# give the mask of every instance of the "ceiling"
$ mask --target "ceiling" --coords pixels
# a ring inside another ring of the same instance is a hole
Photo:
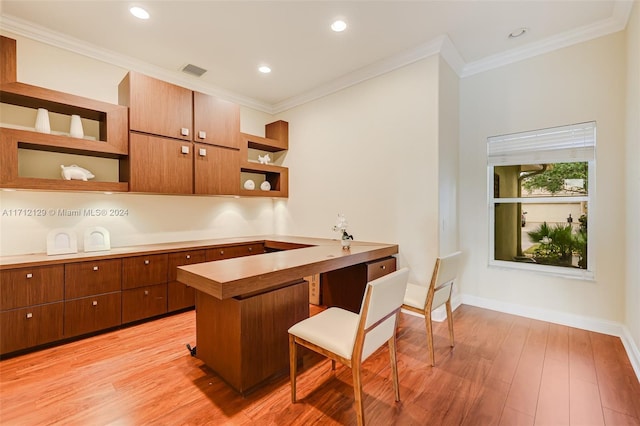
[[[43,1],[2,0],[0,8],[0,27],[4,30],[82,53],[129,69],[133,69],[272,113],[283,110],[439,52],[461,77],[568,45],[624,29],[633,3],[627,0],[597,1],[450,0],[446,1],[217,1],[166,0],[106,1],[97,0],[71,1],[47,0]],[[151,14],[150,20],[141,21],[127,11],[132,4],[142,6]],[[194,77],[180,71],[189,63],[208,70],[202,77]],[[342,33],[331,32],[330,25],[338,17],[348,22],[348,28]],[[529,28],[523,37],[509,38],[510,32],[523,27]],[[256,69],[265,63],[272,68],[271,74],[262,74]]]

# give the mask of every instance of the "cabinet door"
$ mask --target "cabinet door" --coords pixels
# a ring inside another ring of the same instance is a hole
[[[47,266],[27,268],[20,268],[0,271],[0,310],[6,310],[63,300],[64,293],[64,265],[55,265],[53,266]]]
[[[113,259],[111,260],[106,260],[70,263],[65,265],[65,299],[72,299],[101,294],[108,293],[121,290],[121,259]]]
[[[227,147],[236,149],[240,149],[240,110],[239,105],[208,95],[197,92],[193,92],[193,98],[194,120],[194,135],[193,140],[197,142]]]
[[[168,262],[168,254],[159,254],[155,255],[139,256],[122,259],[122,290],[158,284],[166,283],[168,270],[167,268]]]
[[[239,257],[265,253],[264,243],[255,243],[253,244],[248,244],[232,246],[227,246],[212,248],[206,250],[206,261],[212,261],[221,260]]]
[[[118,292],[66,301],[64,308],[64,337],[71,337],[89,333],[117,326],[121,324],[121,292]]]
[[[182,87],[134,72],[129,72],[119,85],[119,104],[129,106],[129,128],[136,131],[186,140],[192,140],[191,128],[193,119],[192,114],[192,91]]]
[[[2,337],[0,340],[0,353],[4,354],[23,349],[59,340],[63,337],[63,302],[54,303],[7,311],[0,313],[0,334]]]
[[[185,141],[180,141],[154,136],[131,133],[130,138],[129,165],[129,187],[131,192],[147,192],[169,194],[191,194],[193,190],[193,144]]]
[[[122,291],[122,324],[127,323],[164,314],[167,312],[167,283],[163,284]]]
[[[238,195],[240,190],[240,152],[237,150],[195,143],[194,146],[194,194],[225,195]]]
[[[197,250],[195,251],[181,252],[169,254],[168,267],[168,286],[167,303],[169,312],[194,306],[195,304],[195,290],[191,287],[189,287],[182,283],[176,281],[177,275],[177,267],[179,266],[205,262],[205,250]]]

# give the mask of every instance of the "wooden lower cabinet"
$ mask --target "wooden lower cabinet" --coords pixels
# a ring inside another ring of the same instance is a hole
[[[0,271],[0,311],[13,309],[59,301],[63,300],[64,294],[64,265],[55,265],[53,266],[44,266],[21,268]]]
[[[196,294],[196,322],[197,356],[216,372],[221,378],[240,393],[245,394],[272,376],[286,372],[289,366],[288,335],[287,330],[296,323],[309,317],[309,287],[307,281],[300,281],[285,287],[242,299],[234,298],[220,300],[199,290]]]
[[[193,251],[170,253],[168,259],[168,311],[171,312],[195,306],[195,290],[177,281],[177,267],[190,264],[201,263],[205,261],[205,250],[193,250]]]
[[[97,295],[119,291],[121,290],[122,263],[121,259],[112,259],[110,260],[105,260],[69,263],[64,265],[65,273],[65,300]]]
[[[131,289],[122,291],[122,322],[123,324],[149,318],[167,313],[167,283]]]
[[[122,290],[135,288],[157,284],[167,283],[168,263],[168,254],[155,254],[153,255],[138,256],[122,259]]]
[[[121,325],[121,292],[117,292],[106,294],[65,301],[64,306],[64,338],[73,337],[115,327]]]
[[[53,303],[0,312],[0,353],[4,354],[56,341],[63,338],[63,322],[64,302]]]
[[[322,304],[330,307],[335,305],[356,313],[360,312],[360,310],[366,287],[368,282],[392,272],[396,270],[396,257],[389,257],[377,261],[357,265],[328,272],[321,275],[321,296]]]
[[[206,261],[213,261],[233,258],[265,253],[265,248],[264,243],[253,243],[249,244],[219,247],[206,250]]]

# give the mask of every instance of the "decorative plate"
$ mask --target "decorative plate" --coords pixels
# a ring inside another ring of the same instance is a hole
[[[57,228],[50,231],[47,236],[47,255],[53,255],[77,253],[77,238],[76,234],[73,230],[64,228]]]
[[[110,236],[109,231],[102,227],[97,226],[88,228],[84,232],[84,251],[86,252],[101,251],[110,250]]]

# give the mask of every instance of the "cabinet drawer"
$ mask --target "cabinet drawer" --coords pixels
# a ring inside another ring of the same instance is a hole
[[[118,292],[96,296],[66,301],[64,305],[64,337],[71,337],[117,326],[121,324],[121,294],[118,290]]]
[[[192,251],[180,252],[172,253],[168,254],[168,274],[167,281],[171,282],[177,280],[177,267],[180,266],[192,264],[205,262],[205,250],[196,250]]]
[[[121,287],[121,270],[122,266],[120,258],[112,260],[106,260],[87,262],[70,263],[65,265],[65,299],[72,299],[94,295],[120,291]]]
[[[396,270],[396,257],[390,257],[378,261],[367,263],[367,282],[372,281],[376,279],[386,275]]]
[[[64,306],[63,302],[54,303],[13,310],[0,313],[0,334],[2,337],[0,340],[0,353],[4,354],[23,349],[59,340],[63,337],[63,316]]]
[[[59,301],[63,300],[64,292],[64,265],[55,265],[53,266],[47,266],[28,268],[22,268],[0,271],[0,310],[6,310]]]
[[[163,314],[167,312],[167,283],[163,284],[138,288],[130,290],[126,290],[122,291],[122,322],[127,323]]]
[[[219,247],[217,248],[207,249],[206,254],[206,261],[214,261],[257,254],[263,254],[265,250],[263,243],[257,243],[251,244]]]
[[[122,289],[127,289],[140,287],[163,283],[167,283],[167,274],[168,254],[161,254],[157,255],[140,256],[122,259]]]
[[[195,290],[191,287],[176,281],[168,282],[168,311],[171,312],[182,309],[192,307],[195,305]]]

